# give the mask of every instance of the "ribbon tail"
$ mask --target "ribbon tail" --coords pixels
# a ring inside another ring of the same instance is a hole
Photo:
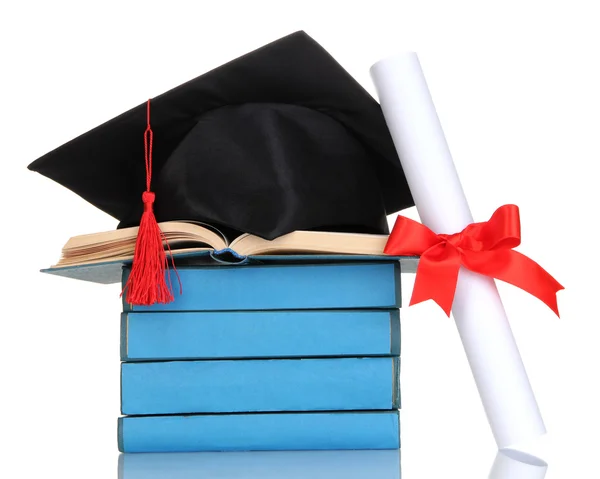
[[[477,261],[463,259],[465,266],[473,271],[489,276],[513,285],[536,297],[543,302],[559,317],[557,298],[557,292],[565,288],[561,284],[537,263],[528,257],[514,250],[500,250],[478,255]]]
[[[419,261],[413,292],[411,297],[410,306],[431,299],[437,303],[444,311],[448,317],[450,316],[460,267],[460,257],[458,251],[449,245],[443,243],[435,246],[424,252]]]

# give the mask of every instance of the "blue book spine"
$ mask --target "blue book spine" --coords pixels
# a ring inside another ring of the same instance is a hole
[[[297,411],[388,410],[400,408],[399,387],[399,358],[372,357],[367,358],[239,360],[218,360],[121,363],[121,407],[123,415],[153,415],[166,414]]]
[[[119,418],[118,437],[119,451],[132,453],[161,452],[242,451],[285,450],[335,450],[396,449],[400,448],[399,415],[397,411],[283,413],[261,414],[237,414],[176,416],[125,417]]]
[[[187,312],[123,313],[121,319],[121,360],[126,361],[155,360],[259,358],[400,356],[400,327],[399,310],[343,310],[220,312]]]
[[[177,269],[184,289],[180,295],[177,278],[174,272],[170,272],[176,298],[172,303],[147,306],[133,306],[123,301],[124,312],[137,311],[204,311],[329,309],[400,308],[400,265],[398,261],[390,262],[270,265],[182,267]],[[130,269],[124,269],[123,285],[127,280]]]

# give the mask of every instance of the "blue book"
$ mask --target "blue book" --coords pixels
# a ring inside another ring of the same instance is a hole
[[[119,451],[124,452],[175,452],[230,451],[300,450],[396,449],[400,448],[399,413],[395,411],[329,412],[250,414],[221,414],[123,417],[119,418],[118,437]]]
[[[183,251],[173,251],[172,255],[178,266],[184,263],[203,264],[230,263],[241,265],[296,263],[319,263],[381,261],[386,262],[395,260],[399,262],[403,273],[416,273],[419,257],[414,256],[366,255],[336,254],[291,254],[248,256],[244,258],[232,258],[236,261],[231,261],[231,256],[224,252],[222,257],[221,252],[201,251],[192,252],[185,250]],[[55,266],[40,270],[48,274],[97,283],[106,284],[118,283],[122,281],[123,268],[131,265],[131,260],[108,260],[86,264],[67,266]]]
[[[121,407],[123,415],[152,415],[169,414],[291,411],[389,410],[400,408],[399,385],[399,357],[373,357],[367,358],[242,360],[218,360],[121,363]]]
[[[376,261],[361,263],[294,264],[227,266],[179,267],[178,271],[183,287],[183,293],[179,294],[177,278],[174,272],[170,272],[175,291],[175,301],[167,304],[157,304],[150,306],[131,306],[124,301],[123,307],[125,312],[136,311],[179,311],[264,310],[330,309],[399,308],[401,295],[400,284],[400,263],[396,261],[388,262]],[[123,275],[123,285],[127,280],[130,270],[126,268]]]
[[[400,327],[399,310],[343,310],[216,312],[187,312],[123,313],[121,319],[121,357],[123,361],[186,359],[268,358],[301,357],[339,357],[400,356]]]

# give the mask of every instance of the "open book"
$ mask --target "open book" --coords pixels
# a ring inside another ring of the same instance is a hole
[[[279,237],[273,240],[266,240],[250,234],[244,234],[229,242],[223,235],[209,227],[194,223],[171,221],[158,223],[168,242],[172,254],[206,251],[218,251],[228,248],[241,256],[279,254],[299,254],[303,253],[326,254],[382,255],[388,236],[356,233],[345,233],[314,231],[296,231]],[[133,258],[138,228],[134,227],[72,237],[63,248],[61,259],[51,268],[60,268],[70,266],[78,266],[111,261],[127,261]]]

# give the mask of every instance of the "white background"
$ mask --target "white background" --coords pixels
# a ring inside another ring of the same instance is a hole
[[[501,204],[516,203],[521,209],[523,243],[519,250],[540,263],[567,288],[559,294],[560,320],[538,300],[508,285],[498,285],[549,432],[537,448],[549,463],[548,479],[581,475],[595,478],[594,459],[599,447],[600,323],[597,304],[600,291],[598,245],[600,94],[600,32],[594,2],[490,2],[372,1],[254,2],[73,2],[5,2],[0,12],[1,71],[0,78],[0,203],[3,262],[1,330],[0,477],[117,477],[116,419],[119,414],[119,287],[94,285],[40,274],[38,270],[55,262],[66,239],[76,234],[113,229],[117,222],[57,184],[25,169],[31,161],[116,115],[233,58],[301,28],[321,44],[373,94],[368,68],[382,57],[405,49],[417,50],[476,222],[486,220]],[[402,309],[403,478],[485,477],[495,455],[494,444],[453,322],[430,303]],[[408,303],[413,277],[405,276],[404,293]],[[403,212],[417,219],[415,210]]]

